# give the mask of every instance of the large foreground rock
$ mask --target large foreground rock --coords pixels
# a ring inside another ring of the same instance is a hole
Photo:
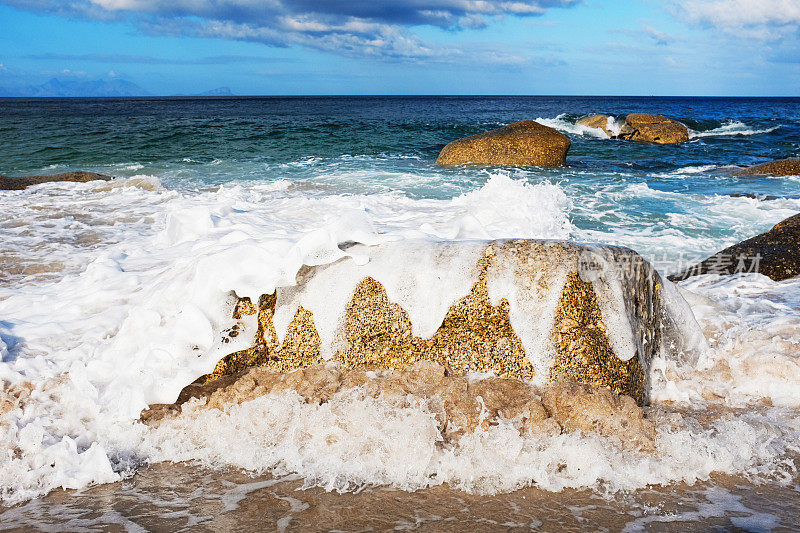
[[[29,186],[50,182],[85,182],[101,180],[106,181],[113,179],[111,176],[90,172],[79,171],[49,175],[36,175],[16,177],[12,177],[0,175],[0,190],[22,190]]]
[[[628,114],[625,123],[618,136],[621,139],[639,142],[663,144],[681,143],[689,140],[688,128],[684,124],[664,116],[641,113]]]
[[[665,287],[654,268],[630,249],[606,246],[590,247],[562,241],[513,240],[507,241],[440,243],[404,241],[369,247],[357,244],[346,250],[361,260],[346,258],[326,266],[304,267],[296,286],[279,288],[275,293],[262,296],[257,304],[248,298],[239,299],[232,316],[239,319],[257,315],[257,330],[252,348],[223,357],[207,380],[215,379],[257,366],[284,372],[332,361],[349,369],[406,369],[420,361],[433,361],[454,376],[477,372],[543,384],[561,376],[631,396],[641,405],[647,398],[647,366],[662,346],[662,339],[675,333],[676,318],[692,314],[687,308],[674,311],[677,292],[672,285]]]
[[[709,273],[716,274],[727,274],[759,272],[775,281],[779,281],[800,275],[800,213],[779,223],[769,231],[729,247],[680,273],[668,277],[673,281],[680,281],[692,276]]]
[[[445,146],[440,153],[436,162],[441,165],[475,164],[482,165],[503,165],[555,167],[564,165],[567,151],[571,145],[568,137],[550,127],[528,120],[513,123],[497,129],[456,140]]]
[[[768,175],[780,176],[795,175],[800,175],[800,158],[791,158],[789,159],[777,160],[753,166],[739,170],[733,173],[734,176],[745,176]]]

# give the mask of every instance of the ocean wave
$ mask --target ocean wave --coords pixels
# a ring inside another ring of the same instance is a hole
[[[740,135],[744,136],[755,135],[773,132],[780,128],[780,125],[769,128],[761,129],[754,129],[742,122],[734,120],[729,120],[720,126],[711,130],[703,131],[695,131],[690,129],[690,138],[716,137],[719,136],[735,136]]]
[[[780,125],[762,129],[754,129],[742,122],[734,120],[730,120],[718,127],[707,131],[697,131],[689,129],[690,138],[716,137],[723,136],[746,136],[770,133],[779,129]],[[580,135],[606,139],[610,137],[601,129],[580,125],[565,113],[552,118],[537,118],[536,122],[569,134]],[[609,128],[616,136],[624,122],[619,120],[613,116],[609,116]]]
[[[299,267],[336,261],[346,255],[338,246],[342,242],[378,243],[388,239],[480,239],[506,236],[566,238],[574,228],[568,220],[569,202],[556,184],[543,183],[532,185],[497,172],[479,189],[449,200],[411,199],[398,194],[311,196],[287,193],[287,181],[265,187],[263,183],[227,185],[210,191],[182,192],[155,187],[67,184],[0,195],[3,228],[14,231],[4,245],[30,263],[64,261],[64,271],[47,279],[20,279],[0,285],[0,338],[4,344],[0,375],[8,387],[34,388],[37,392],[21,405],[12,400],[0,423],[0,444],[21,454],[0,456],[0,497],[9,501],[30,498],[57,487],[75,488],[116,479],[137,460],[141,429],[135,421],[148,404],[173,401],[184,386],[211,370],[222,356],[252,340],[241,334],[238,344],[223,344],[218,333],[234,324],[227,311],[230,291],[246,294],[294,284]]]

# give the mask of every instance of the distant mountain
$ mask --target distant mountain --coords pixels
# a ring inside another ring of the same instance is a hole
[[[132,82],[120,79],[103,80],[67,79],[52,78],[44,84],[36,86],[0,86],[0,97],[115,97],[152,96],[149,92]],[[224,86],[189,96],[201,96],[216,97],[235,96],[229,87]]]
[[[198,94],[195,96],[234,96],[229,87],[223,86],[207,91]]]
[[[31,86],[0,88],[0,96],[41,97],[92,97],[109,96],[113,97],[146,96],[151,93],[132,82],[120,79],[103,80],[63,79],[53,78],[40,86]]]

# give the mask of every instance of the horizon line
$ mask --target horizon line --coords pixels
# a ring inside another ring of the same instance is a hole
[[[795,95],[674,95],[618,94],[464,94],[422,93],[393,94],[389,93],[340,93],[336,94],[312,93],[290,94],[196,95],[169,94],[159,95],[111,95],[93,96],[89,95],[81,96],[0,96],[0,100],[42,100],[87,99],[219,99],[217,100],[244,98],[298,98],[311,97],[315,98],[332,97],[340,98],[347,97],[382,97],[386,98],[399,97],[435,97],[458,98],[483,97],[504,98],[535,97],[563,97],[586,98],[765,98],[800,98],[800,94]]]

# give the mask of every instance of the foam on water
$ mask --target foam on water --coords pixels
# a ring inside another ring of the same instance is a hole
[[[689,129],[689,135],[690,139],[709,137],[744,136],[757,135],[770,133],[780,129],[780,125],[767,128],[757,129],[737,120],[728,120],[718,127],[710,130],[700,131]],[[590,127],[577,123],[577,120],[571,118],[566,114],[561,114],[553,118],[536,118],[537,122],[568,134],[583,135],[605,139],[610,138],[602,129]],[[607,122],[607,129],[615,136],[619,134],[624,123],[624,116],[620,117],[609,115]]]
[[[656,523],[685,522],[698,522],[708,518],[724,516],[728,513],[733,512],[744,516],[731,517],[731,523],[737,528],[747,531],[762,532],[771,531],[781,525],[779,518],[773,514],[760,512],[746,506],[740,501],[741,497],[733,494],[724,488],[720,487],[710,487],[705,490],[706,503],[702,503],[697,511],[687,511],[671,514],[661,515],[657,514],[640,517],[627,524],[623,530],[624,533],[633,533],[647,530],[647,526]]]
[[[743,136],[756,135],[768,133],[778,130],[781,126],[774,126],[770,128],[755,129],[742,122],[735,120],[730,120],[716,128],[705,131],[698,131],[690,130],[690,138],[716,137],[723,136],[735,136],[739,135]]]
[[[698,405],[709,402],[721,402],[733,406],[742,406],[759,401],[781,406],[796,407],[800,404],[800,283],[797,279],[775,282],[760,274],[745,274],[736,276],[703,275],[685,280],[680,286],[709,342],[709,348],[695,367],[681,365],[669,360],[657,360],[652,369],[654,399]]]
[[[650,416],[660,421],[654,455],[628,450],[603,436],[566,433],[558,435],[521,433],[514,421],[502,420],[496,425],[466,434],[454,442],[444,442],[433,413],[424,406],[399,407],[383,399],[366,397],[356,389],[338,394],[325,404],[307,403],[293,392],[266,395],[222,410],[202,408],[202,401],[184,407],[182,416],[165,420],[144,438],[141,450],[153,460],[196,461],[211,467],[236,466],[256,472],[298,473],[310,484],[330,490],[354,490],[366,485],[387,484],[408,491],[446,483],[455,488],[485,494],[511,491],[532,484],[553,492],[572,487],[602,487],[613,492],[675,482],[691,483],[705,479],[713,472],[739,474],[786,483],[791,478],[774,474],[783,465],[782,455],[797,451],[798,425],[780,413],[752,413],[733,418],[726,416],[703,428],[694,419],[673,413],[653,412]]]

